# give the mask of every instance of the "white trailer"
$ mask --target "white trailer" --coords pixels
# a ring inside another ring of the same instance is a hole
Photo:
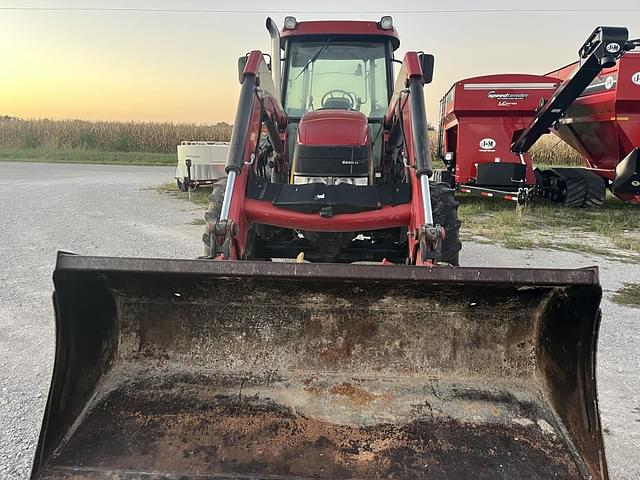
[[[177,182],[178,188],[184,192],[202,185],[210,185],[216,183],[221,179],[226,177],[225,168],[229,147],[229,143],[224,142],[204,141],[182,141],[177,148],[178,163],[177,164],[175,177]]]

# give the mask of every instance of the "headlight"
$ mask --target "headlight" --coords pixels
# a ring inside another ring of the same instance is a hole
[[[305,176],[294,176],[294,184],[299,185],[309,184],[314,183],[324,183],[328,185],[338,185],[344,183],[346,183],[358,186],[365,186],[369,184],[368,177],[327,177]]]
[[[359,177],[354,179],[355,181],[354,180],[355,185],[360,186],[365,186],[369,184],[369,181],[368,177]]]
[[[354,179],[352,178],[345,178],[339,177],[335,177],[332,179],[334,185],[338,185],[344,183],[348,184],[352,184],[354,183]]]
[[[358,186],[364,186],[368,185],[368,177],[357,177],[353,178],[343,177],[333,177],[333,185],[338,185],[342,183],[345,183]]]
[[[294,176],[294,184],[299,185],[297,184],[301,184],[322,183],[329,184],[329,177],[323,177],[301,176]]]

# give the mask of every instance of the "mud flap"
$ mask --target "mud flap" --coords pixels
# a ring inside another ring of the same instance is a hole
[[[595,356],[601,292],[596,269],[552,270],[233,262],[85,257],[60,254],[54,276],[57,336],[55,369],[32,475],[32,479],[306,479],[595,478],[607,478],[595,387]]]

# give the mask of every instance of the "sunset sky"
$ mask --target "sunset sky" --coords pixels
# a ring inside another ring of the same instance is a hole
[[[263,24],[268,13],[281,25],[286,12],[301,20],[324,19],[353,19],[376,20],[387,13],[392,15],[402,43],[396,57],[401,58],[405,50],[423,50],[436,55],[435,81],[426,88],[428,115],[435,119],[438,100],[454,80],[481,74],[508,72],[544,73],[574,60],[578,48],[597,24],[628,26],[632,37],[640,37],[640,2],[636,0],[613,0],[606,2],[591,0],[538,0],[531,3],[506,1],[408,1],[404,2],[325,0],[321,2],[282,1],[270,3],[251,0],[238,1],[164,0],[147,1],[47,0],[16,1],[0,0],[0,114],[29,118],[70,118],[120,120],[145,120],[208,123],[232,121],[239,89],[236,67],[237,58],[253,48],[269,52],[271,42]],[[442,10],[515,9],[536,9],[526,12],[454,12]],[[80,11],[68,9],[135,8],[166,11]],[[178,12],[165,10],[218,10],[214,12]],[[221,13],[222,9],[257,13]],[[440,10],[432,13],[415,13],[416,10]]]

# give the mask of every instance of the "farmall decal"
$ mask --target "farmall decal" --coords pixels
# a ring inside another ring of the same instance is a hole
[[[499,93],[494,90],[488,92],[488,98],[492,99],[499,100],[498,105],[500,107],[507,107],[517,105],[519,100],[524,100],[530,95],[526,93]]]

